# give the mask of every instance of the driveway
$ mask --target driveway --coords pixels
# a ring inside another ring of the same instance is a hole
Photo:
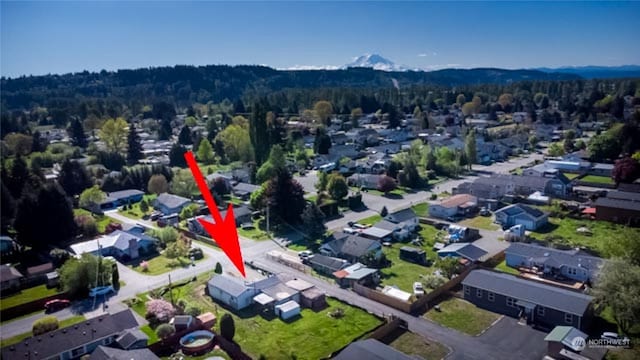
[[[479,337],[482,342],[492,344],[504,351],[513,354],[512,359],[541,359],[546,353],[547,348],[544,339],[547,333],[534,329],[530,326],[518,324],[517,319],[505,316]]]

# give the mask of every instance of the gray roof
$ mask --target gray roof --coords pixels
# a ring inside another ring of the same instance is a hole
[[[640,201],[640,193],[631,192],[623,191],[608,191],[606,197],[608,198],[621,200],[634,201]]]
[[[636,211],[640,211],[640,201],[632,201],[607,198],[600,197],[596,200],[594,204],[596,208],[600,206],[605,207],[621,209]]]
[[[131,189],[126,190],[111,192],[106,195],[110,198],[119,199],[127,198],[133,196],[140,195],[144,195],[144,192],[139,190]]]
[[[370,268],[364,267],[359,269],[352,272],[345,277],[346,279],[359,280],[360,280],[368,276],[377,272],[378,270]]]
[[[373,225],[373,227],[390,231],[394,231],[398,226],[397,224],[387,220],[382,220]]]
[[[148,336],[139,329],[135,328],[136,329],[129,329],[124,331],[116,340],[116,341],[121,348],[127,349],[140,340],[144,340],[146,345],[148,340]]]
[[[415,359],[377,340],[373,339],[367,339],[354,342],[350,344],[335,357],[332,359],[337,360],[352,360],[356,359],[379,360],[412,360]]]
[[[593,299],[591,296],[576,292],[516,277],[512,275],[485,270],[474,270],[463,280],[462,284],[489,291],[506,296],[536,304],[545,307],[580,316],[583,316]]]
[[[8,264],[2,264],[4,265],[0,265],[0,279],[2,282],[22,278],[23,276],[19,271],[12,266],[6,265]]]
[[[156,356],[153,352],[146,348],[142,349],[128,350],[123,350],[114,348],[106,347],[101,345],[90,355],[89,360],[133,360],[131,359],[140,360],[159,360],[160,358]]]
[[[495,214],[501,213],[505,213],[510,216],[513,216],[521,214],[526,214],[534,218],[538,218],[543,217],[546,213],[536,208],[527,205],[521,204],[514,204],[502,208],[496,211]]]
[[[387,219],[388,220],[390,220],[392,215],[393,216],[395,221],[398,222],[403,222],[411,220],[416,218],[417,217],[415,213],[412,208],[409,208],[405,209],[388,214]]]
[[[580,267],[590,270],[597,270],[604,262],[604,259],[586,254],[579,250],[561,250],[532,244],[522,243],[513,243],[505,250],[505,254],[512,254],[525,257],[533,258],[541,262],[550,263],[548,264],[555,263],[559,266],[565,265],[577,268]]]
[[[118,334],[124,330],[138,327],[139,325],[132,311],[129,309],[113,314],[107,314],[96,317],[75,325],[53,331],[35,338],[30,337],[14,345],[5,346],[1,351],[3,359],[24,359],[24,354],[30,350],[31,354],[38,353],[38,358],[45,359],[54,356],[63,352],[71,350],[98,339]]]
[[[310,260],[310,264],[315,265],[323,266],[328,268],[332,271],[337,271],[347,266],[349,263],[343,259],[327,256],[319,254],[315,254]]]
[[[462,257],[472,261],[479,261],[482,257],[488,253],[488,252],[470,243],[454,243],[447,246],[442,249],[437,251],[438,254],[443,253],[455,253]]]
[[[169,208],[174,208],[182,206],[191,201],[188,199],[177,195],[166,193],[162,193],[156,198],[155,202],[163,205]]]
[[[351,235],[345,238],[334,240],[326,244],[333,249],[335,253],[340,254],[344,254],[355,257],[360,257],[366,255],[368,249],[372,246],[377,244],[379,246],[379,242],[359,236]]]
[[[233,190],[234,192],[243,193],[251,193],[259,189],[261,187],[260,186],[242,182],[240,182],[233,186]]]
[[[248,290],[248,288],[244,282],[240,279],[226,275],[222,274],[223,275],[215,275],[210,279],[208,283],[209,285],[219,289],[224,292],[232,296],[237,297],[244,292]]]
[[[613,170],[614,166],[614,164],[596,163],[594,163],[592,167],[594,169],[606,170],[608,171]]]

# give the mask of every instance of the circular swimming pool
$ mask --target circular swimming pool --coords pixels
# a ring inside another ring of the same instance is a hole
[[[180,344],[182,348],[184,353],[188,355],[202,353],[210,349],[213,345],[213,340],[215,335],[209,331],[205,330],[199,330],[190,333],[184,336],[180,340]]]

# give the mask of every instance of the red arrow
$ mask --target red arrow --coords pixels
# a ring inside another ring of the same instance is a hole
[[[240,247],[233,210],[233,205],[229,204],[225,220],[221,215],[201,172],[191,151],[187,151],[184,155],[188,165],[201,192],[212,216],[215,223],[211,223],[201,219],[197,219],[204,228],[216,242],[244,277],[246,277],[243,260]]]

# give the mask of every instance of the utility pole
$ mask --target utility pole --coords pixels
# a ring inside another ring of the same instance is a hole
[[[170,274],[168,274],[169,284],[169,288],[170,300],[173,307],[175,307],[174,299],[173,298],[172,287],[171,278]]]
[[[270,202],[267,202],[266,221],[266,228],[267,236],[270,236],[269,230],[270,224],[270,215],[269,217]]]

